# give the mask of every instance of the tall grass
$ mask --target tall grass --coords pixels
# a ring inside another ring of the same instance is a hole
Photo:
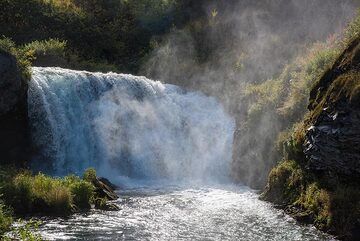
[[[80,209],[89,209],[94,197],[94,192],[95,188],[92,183],[75,176],[69,176],[62,178],[54,178],[41,173],[34,175],[27,171],[23,171],[12,176],[0,176],[0,178],[5,178],[8,180],[2,191],[5,203],[13,208],[16,213],[44,213],[50,215],[67,215]]]

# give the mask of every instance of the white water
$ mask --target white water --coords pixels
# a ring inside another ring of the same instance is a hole
[[[145,78],[128,75],[91,73],[54,68],[33,68],[33,78],[30,84],[29,97],[29,115],[32,128],[33,140],[37,148],[34,168],[47,166],[46,171],[59,176],[71,172],[80,174],[86,167],[93,166],[103,175],[122,184],[124,188],[119,191],[120,200],[114,201],[121,207],[121,211],[107,212],[92,210],[88,213],[76,214],[68,218],[46,219],[39,231],[43,237],[50,240],[266,240],[330,240],[331,238],[309,226],[301,226],[281,211],[272,208],[270,204],[260,201],[254,191],[244,187],[231,185],[229,179],[234,121],[224,111],[222,107],[215,99],[196,92],[187,92],[175,86],[152,81]]]
[[[40,233],[49,240],[155,240],[167,241],[182,240],[206,240],[283,241],[300,241],[333,240],[331,237],[322,233],[311,226],[300,226],[291,218],[279,210],[272,208],[270,204],[258,200],[258,196],[249,188],[229,185],[223,186],[180,187],[176,186],[169,187],[159,186],[130,188],[119,192],[120,199],[115,202],[121,207],[120,211],[113,212],[93,211],[86,214],[76,214],[67,219],[54,219],[45,221],[44,225],[40,227]]]
[[[164,84],[141,77],[110,73],[106,74],[75,71],[58,68],[33,68],[33,75],[29,92],[29,114],[33,132],[33,139],[38,149],[38,154],[35,160],[42,168],[45,163],[50,163],[48,171],[56,175],[64,175],[70,172],[79,173],[91,166],[95,167],[100,174],[123,182],[125,178],[153,180],[157,179],[186,180],[225,180],[228,176],[231,159],[231,149],[234,126],[234,120],[224,112],[223,108],[214,98],[208,97],[198,92],[187,92],[173,85]]]

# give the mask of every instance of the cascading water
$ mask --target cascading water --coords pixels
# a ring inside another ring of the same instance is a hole
[[[300,226],[292,219],[282,212],[259,200],[255,192],[245,187],[220,182],[227,181],[230,167],[234,120],[224,112],[222,107],[215,99],[196,92],[187,92],[175,86],[149,80],[143,77],[110,73],[106,74],[75,71],[58,68],[34,68],[29,91],[29,117],[32,128],[33,142],[37,148],[34,163],[43,168],[47,162],[47,171],[57,175],[63,175],[72,172],[79,174],[87,167],[93,166],[103,175],[125,185],[119,192],[120,198],[115,202],[121,207],[121,211],[107,212],[93,210],[88,214],[80,213],[70,217],[46,220],[39,230],[43,237],[50,240],[257,240],[329,240],[333,238],[316,231],[312,226]]]
[[[101,174],[115,178],[119,176],[141,179],[157,179],[164,178],[176,180],[185,180],[226,179],[229,171],[234,123],[233,119],[225,113],[222,107],[215,99],[196,92],[187,92],[178,87],[135,76],[111,73],[107,74],[68,70],[59,68],[33,68],[33,75],[29,92],[29,115],[32,128],[33,138],[38,154],[34,161],[43,167],[45,163],[49,163],[48,170],[57,175],[64,175],[70,172],[80,173],[89,166],[95,167]]]

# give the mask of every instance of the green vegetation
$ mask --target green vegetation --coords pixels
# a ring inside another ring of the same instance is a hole
[[[352,108],[357,108],[360,98],[360,77],[358,60],[360,51],[359,47],[360,11],[357,19],[351,24],[345,33],[344,39],[334,42],[331,48],[326,47],[316,51],[310,58],[305,58],[306,67],[296,75],[302,83],[301,88],[306,96],[310,96],[309,112],[299,115],[300,121],[292,128],[279,134],[278,145],[282,152],[282,160],[270,173],[267,186],[261,198],[286,206],[291,214],[300,220],[307,220],[314,223],[319,228],[339,235],[343,238],[353,237],[352,228],[357,227],[360,214],[360,189],[355,178],[350,176],[344,177],[335,173],[324,173],[320,174],[310,170],[307,165],[303,144],[305,140],[306,130],[315,123],[326,108],[336,106],[341,102]],[[297,97],[297,101],[287,101],[288,106],[304,105]],[[289,108],[282,108],[280,113],[287,116]],[[294,96],[295,92],[290,91],[288,96]]]
[[[305,216],[309,221],[314,223],[320,229],[347,236],[349,231],[354,225],[357,219],[360,215],[360,187],[337,183],[333,185],[334,181],[318,177],[312,174],[297,162],[293,161],[285,160],[273,168],[269,176],[268,184],[261,198],[274,202],[274,203],[296,208],[294,213],[294,209],[290,209],[290,213],[296,218],[303,220]]]
[[[8,53],[12,55],[16,58],[20,73],[21,73],[22,78],[27,80],[30,79],[30,67],[35,57],[34,56],[34,51],[30,49],[21,48],[17,47],[13,41],[9,38],[3,37],[4,38],[0,38],[0,51],[3,51]]]
[[[36,51],[37,56],[44,54],[50,55],[54,53],[64,55],[66,62],[52,59],[49,64],[53,64],[78,69],[99,70],[105,71],[110,70],[133,72],[137,70],[146,54],[151,51],[150,41],[153,35],[165,33],[175,24],[173,17],[181,4],[171,0],[154,1],[98,0],[5,0],[0,2],[0,34],[12,39],[18,45],[24,45]],[[34,62],[40,65],[45,62]]]
[[[106,200],[98,196],[92,181],[96,180],[96,172],[92,167],[85,171],[83,179],[73,175],[70,175],[63,178],[54,178],[41,173],[34,175],[30,172],[26,170],[21,171],[8,167],[0,167],[0,190],[2,202],[0,204],[0,235],[12,230],[19,238],[24,235],[31,234],[31,229],[28,224],[22,225],[13,229],[11,225],[13,221],[12,213],[19,215],[40,214],[44,215],[65,216],[77,211],[90,209],[92,204],[95,204],[95,207],[99,206],[99,201],[106,207]],[[31,239],[20,239],[23,240],[38,240],[36,235]]]
[[[18,240],[25,241],[39,241],[43,240],[40,234],[35,233],[34,231],[36,231],[38,227],[39,224],[40,223],[32,220],[26,222],[21,220],[18,220],[16,226],[7,231],[11,231],[7,235],[2,237],[1,240],[4,241]]]
[[[40,173],[36,175],[32,175],[29,171],[20,171],[22,172],[2,175],[1,180],[8,180],[2,182],[2,186],[3,198],[6,204],[14,209],[15,213],[43,213],[57,215],[66,215],[79,209],[90,208],[90,205],[94,196],[94,186],[89,182],[81,179],[75,176],[69,176],[62,178],[53,178]]]
[[[247,112],[245,116],[245,122],[241,125],[243,136],[244,132],[248,137],[248,141],[241,143],[240,147],[242,151],[239,155],[244,155],[246,160],[247,151],[254,149],[254,143],[256,143],[260,155],[254,160],[250,157],[250,163],[257,162],[256,168],[258,173],[269,173],[274,164],[281,158],[283,148],[284,138],[289,137],[294,129],[304,130],[304,128],[299,128],[299,124],[303,119],[307,112],[307,107],[309,103],[309,95],[313,85],[318,81],[324,71],[328,69],[333,63],[341,51],[337,41],[330,41],[324,44],[317,43],[307,50],[305,54],[297,58],[285,67],[283,71],[278,78],[271,79],[259,84],[247,84],[244,89],[242,99],[246,106]],[[267,181],[265,180],[252,180],[260,187]],[[244,175],[248,175],[246,170],[247,166],[239,167],[244,169]],[[259,139],[259,136],[264,137],[264,132],[266,138]],[[305,134],[297,133],[300,136]],[[261,129],[257,128],[261,125]]]
[[[1,203],[0,206],[0,236],[6,232],[9,231],[13,220],[9,212],[6,208],[4,204]]]
[[[58,39],[50,39],[48,40],[40,41],[36,40],[30,43],[26,44],[24,48],[27,50],[35,51],[34,52],[37,57],[49,55],[54,55],[63,56],[65,55],[66,41],[61,41]]]
[[[96,179],[96,170],[93,168],[89,168],[84,172],[83,177],[83,179],[91,183],[93,183]]]

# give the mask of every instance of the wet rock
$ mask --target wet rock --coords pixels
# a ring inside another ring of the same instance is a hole
[[[115,190],[119,188],[118,186],[110,182],[107,178],[101,177],[100,177],[97,179],[109,187],[113,190]]]
[[[305,211],[298,207],[293,205],[286,207],[285,210],[286,213],[291,216],[297,221],[301,223],[310,224],[314,221],[314,215],[311,211],[307,210]]]
[[[119,198],[117,194],[115,193],[115,189],[111,187],[117,187],[108,180],[104,178],[96,178],[93,182],[94,187],[95,185],[96,191],[95,189],[96,196],[101,198],[105,198],[108,200],[115,200]],[[108,183],[110,185],[107,185],[104,181]]]
[[[94,205],[95,203],[95,208],[100,210],[109,211],[119,211],[120,209],[121,208],[117,205],[113,203],[107,201],[107,199],[102,199],[98,198],[100,199],[96,199]]]
[[[346,181],[356,182],[360,180],[360,102],[349,97],[344,92],[346,82],[354,81],[352,82],[360,81],[355,73],[341,83],[345,86],[339,87],[340,86],[333,87],[338,78],[344,78],[346,74],[359,72],[360,68],[360,39],[353,42],[344,52],[329,71],[326,72],[312,91],[310,101],[309,110],[315,112],[320,105],[322,108],[316,117],[312,121],[312,125],[307,131],[304,146],[304,152],[308,161],[307,166],[310,170],[320,175],[324,174],[330,177],[337,177]]]

